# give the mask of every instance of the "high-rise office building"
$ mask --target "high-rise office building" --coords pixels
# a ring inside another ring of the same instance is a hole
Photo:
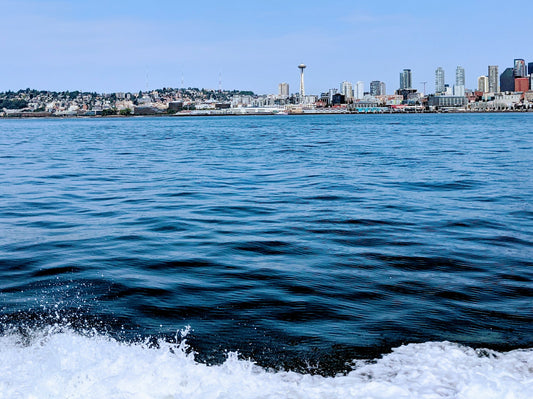
[[[353,92],[352,83],[345,81],[341,83],[340,88],[340,92],[343,96],[344,94],[345,100],[347,100],[353,98]]]
[[[521,59],[515,59],[514,62],[514,77],[516,78],[521,77],[525,77],[527,76],[525,60]]]
[[[370,94],[371,96],[375,96],[380,95],[380,85],[379,87],[380,81],[371,81],[370,84]]]
[[[503,92],[511,91],[511,92],[515,90],[514,75],[514,68],[506,68],[504,72],[500,75],[500,91]]]
[[[457,66],[456,71],[456,86],[465,86],[465,71],[463,67],[459,66]]]
[[[441,93],[445,92],[445,73],[442,67],[438,67],[435,72],[435,93]]]
[[[531,63],[528,63],[528,73],[529,75],[533,75],[533,62],[529,62]]]
[[[386,95],[386,86],[384,82],[380,82],[380,91],[381,95]]]
[[[285,98],[289,97],[289,84],[284,82],[278,85],[278,95]]]
[[[457,66],[456,71],[456,83],[453,90],[453,94],[456,96],[464,96],[465,94],[465,71],[463,67],[459,66]]]
[[[478,91],[480,91],[484,93],[489,92],[489,81],[488,76],[482,76],[478,77]]]
[[[385,86],[384,82],[378,81],[372,81],[370,84],[370,95],[375,96],[384,95],[385,93]]]
[[[360,81],[359,80],[356,84],[355,89],[355,98],[358,99],[363,99],[364,95],[364,82]]]
[[[400,89],[411,89],[412,87],[412,73],[410,69],[404,69],[400,74]]]
[[[489,88],[489,92],[495,93],[500,91],[498,70],[498,66],[488,66],[488,72]]]

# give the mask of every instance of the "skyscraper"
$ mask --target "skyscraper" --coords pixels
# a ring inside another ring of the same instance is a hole
[[[400,74],[400,89],[411,89],[412,87],[412,74],[410,69],[404,69]]]
[[[465,71],[463,67],[459,66],[457,66],[456,71],[456,86],[465,86]]]
[[[445,73],[442,67],[438,67],[435,72],[435,93],[441,93],[445,92]]]
[[[360,81],[359,80],[356,84],[355,89],[355,98],[358,99],[363,99],[364,95],[364,82]]]
[[[340,93],[345,96],[345,100],[349,100],[349,99],[353,98],[353,91],[352,84],[349,82],[345,81],[341,83],[340,88]]]
[[[529,75],[533,75],[533,62],[529,62],[531,63],[528,63],[528,73]]]
[[[278,95],[285,98],[289,97],[289,87],[288,83],[283,82],[285,83],[280,83],[278,86]]]
[[[499,79],[498,70],[498,66],[488,66],[488,72],[489,88],[489,92],[494,92],[492,93],[498,92],[500,91],[499,82],[498,77]]]
[[[521,77],[525,77],[527,76],[526,69],[526,65],[524,60],[522,59],[515,59],[514,62],[514,77],[516,78]]]
[[[515,90],[514,75],[514,68],[506,68],[504,72],[500,75],[500,89],[502,92],[511,91],[511,92]]]
[[[370,84],[370,95],[374,96],[378,96],[383,94],[381,91],[381,86],[382,82],[380,81],[372,81]]]
[[[482,76],[478,77],[478,91],[480,91],[484,93],[489,92],[489,80],[487,76]]]
[[[455,96],[464,96],[465,94],[465,71],[463,67],[459,66],[457,66],[456,71],[456,83],[453,91]]]

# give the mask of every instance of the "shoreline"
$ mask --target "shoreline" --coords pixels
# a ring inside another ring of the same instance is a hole
[[[391,115],[414,114],[491,114],[524,113],[533,113],[533,109],[515,110],[452,110],[448,110],[400,111],[371,111],[365,112],[343,111],[323,111],[301,112],[293,112],[286,114],[281,114],[277,112],[248,112],[250,113],[234,112],[199,111],[192,113],[161,114],[139,115],[68,115],[42,114],[34,115],[31,113],[26,113],[0,116],[0,120],[35,119],[122,119],[160,117],[176,117],[180,118],[193,117],[216,117],[225,116],[229,117],[250,116],[298,116],[321,115]]]

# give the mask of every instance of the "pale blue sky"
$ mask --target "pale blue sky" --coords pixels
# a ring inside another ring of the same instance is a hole
[[[531,31],[533,24],[533,2],[471,1],[313,1],[210,1],[131,0],[123,1],[0,0],[0,23],[3,38],[0,42],[0,91],[26,88],[107,92],[145,90],[147,78],[149,88],[180,87],[182,78],[186,87],[218,88],[219,74],[224,89],[252,90],[259,93],[276,93],[278,83],[287,81],[293,93],[298,87],[298,64],[306,62],[306,91],[314,95],[338,85],[343,81],[364,81],[366,91],[372,79],[386,82],[388,94],[399,87],[399,71],[406,67],[413,70],[413,87],[422,89],[422,81],[428,81],[427,92],[434,91],[434,69],[441,65],[446,70],[446,83],[454,84],[456,65],[465,67],[468,88],[474,88],[479,75],[486,74],[488,64],[499,65],[501,71],[512,64],[514,58],[523,58],[533,63],[533,47]]]

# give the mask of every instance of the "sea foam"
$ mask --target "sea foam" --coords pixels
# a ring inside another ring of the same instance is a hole
[[[346,375],[328,377],[290,372],[276,372],[265,370],[249,361],[240,359],[236,353],[230,353],[223,364],[210,366],[197,362],[184,341],[179,344],[172,344],[162,341],[156,346],[140,343],[124,343],[100,334],[82,334],[69,330],[53,328],[49,331],[35,333],[29,338],[16,333],[4,333],[0,338],[0,398],[215,398],[219,399],[258,398],[415,398],[530,399],[533,391],[533,350],[519,350],[503,353],[487,350],[480,351],[448,342],[431,342],[401,346],[379,359],[369,362],[356,362],[354,370]]]

